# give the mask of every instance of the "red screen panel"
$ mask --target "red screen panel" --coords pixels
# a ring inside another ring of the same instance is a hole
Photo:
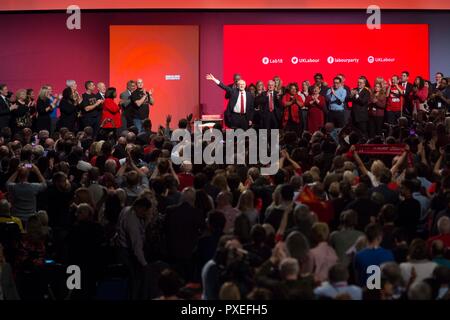
[[[232,73],[240,73],[247,84],[261,80],[265,82],[278,74],[285,84],[294,81],[300,84],[304,80],[309,80],[312,84],[314,73],[319,72],[323,74],[326,82],[331,84],[334,76],[339,73],[343,73],[346,77],[346,84],[351,87],[356,87],[357,78],[361,75],[365,75],[371,83],[380,75],[386,79],[405,70],[410,71],[410,82],[416,75],[421,75],[428,79],[429,73],[429,55],[428,24],[383,24],[379,30],[369,30],[365,25],[340,25],[224,25],[224,83],[232,82]],[[255,40],[255,34],[261,36]]]
[[[153,89],[155,102],[149,109],[154,131],[160,125],[165,125],[165,119],[168,114],[172,114],[172,123],[177,124],[179,119],[184,118],[188,114],[192,112],[196,118],[199,112],[199,31],[198,26],[190,25],[179,25],[175,26],[110,26],[110,84],[118,89],[119,93],[125,90],[127,81],[131,79],[143,78],[146,90]]]

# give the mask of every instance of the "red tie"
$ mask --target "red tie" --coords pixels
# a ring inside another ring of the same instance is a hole
[[[272,112],[273,112],[274,108],[273,99],[273,95],[272,91],[269,95],[269,111]]]
[[[244,94],[245,93],[241,92],[241,102],[240,109],[240,113],[243,114],[245,113],[244,108]]]

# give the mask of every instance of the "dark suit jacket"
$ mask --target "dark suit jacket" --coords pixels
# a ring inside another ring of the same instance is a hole
[[[409,96],[410,92],[412,91],[413,85],[411,83],[407,82],[406,89],[404,93],[404,95]],[[403,84],[400,84],[400,86],[403,90]]]
[[[274,91],[273,97],[274,107],[274,111],[276,118],[279,121],[281,118],[282,110],[281,103],[280,99],[281,100],[275,92]],[[270,113],[269,106],[269,99],[268,92],[264,92],[261,98],[261,102],[262,102],[260,106],[263,116],[269,113]]]
[[[225,124],[230,127],[231,125],[230,120],[230,116],[233,111],[233,109],[237,102],[240,96],[240,92],[238,88],[231,88],[227,86],[220,82],[219,87],[226,91],[230,98],[229,99],[227,107],[224,116]],[[249,92],[245,90],[246,98],[246,111],[245,115],[246,115],[248,121],[252,121],[254,112],[254,99],[253,95]]]
[[[73,131],[75,127],[75,125],[77,118],[77,113],[78,109],[77,108],[73,103],[74,102],[70,101],[64,99],[60,101],[59,106],[60,112],[60,116],[57,123],[57,127],[59,128],[66,127]]]
[[[226,100],[230,99],[230,96],[229,92],[226,92],[225,95],[225,99],[228,99]],[[229,84],[228,87],[232,89],[236,86],[235,83],[231,83],[233,84]]]
[[[0,96],[0,128],[7,127],[9,127],[10,123],[11,112],[8,105],[4,100],[3,97]]]
[[[407,82],[406,89],[403,94],[403,107],[407,109],[409,112],[411,109],[411,101],[409,97],[412,90],[413,86],[411,83]],[[403,86],[401,83],[400,86],[403,90]]]
[[[370,92],[368,88],[364,88],[359,94],[359,98],[353,97],[351,99],[352,103],[353,101],[352,108],[352,116],[354,121],[357,122],[361,122],[368,121],[368,105],[370,97]]]
[[[195,247],[200,236],[200,230],[202,223],[201,212],[186,202],[183,202],[179,204],[167,207],[164,222],[164,227],[166,234],[167,246],[168,254],[171,259],[188,259],[192,258],[192,254]]]
[[[132,122],[133,116],[133,111],[132,111],[130,106],[131,102],[131,95],[129,91],[127,90],[120,94],[120,99],[125,101],[126,102],[122,103],[119,104],[122,110],[122,117],[128,120],[126,121],[128,122]]]
[[[99,101],[101,99],[105,100],[106,97],[101,95],[100,92],[97,92],[96,97]],[[103,106],[103,104],[102,104],[96,108],[98,109],[96,110],[100,110],[99,111],[100,117],[102,112]]]

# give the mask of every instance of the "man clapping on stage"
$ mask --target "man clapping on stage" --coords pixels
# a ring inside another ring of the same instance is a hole
[[[217,79],[211,74],[207,74],[205,79],[213,81],[220,87],[227,92],[227,94],[229,97],[228,104],[224,114],[225,125],[233,129],[242,128],[240,129],[247,130],[252,124],[253,117],[254,111],[254,98],[251,93],[245,91],[246,84],[244,80],[239,80],[236,88],[231,88],[227,86]]]
[[[268,84],[268,89],[266,95],[265,103],[263,105],[263,115],[262,113],[263,121],[263,129],[279,129],[279,123],[281,116],[281,111],[280,100],[275,90],[275,81],[269,79]]]

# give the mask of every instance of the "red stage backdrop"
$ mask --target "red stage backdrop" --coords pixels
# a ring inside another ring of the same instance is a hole
[[[119,93],[125,90],[127,81],[131,79],[143,78],[146,90],[154,89],[155,104],[149,109],[154,131],[160,125],[164,125],[167,114],[172,114],[172,123],[176,126],[180,118],[184,118],[187,114],[192,113],[197,117],[199,108],[199,31],[196,25],[158,26],[110,26],[110,84],[118,89]]]
[[[219,9],[261,9],[293,8],[300,9],[364,9],[371,5],[376,4],[382,9],[450,9],[450,2],[443,0],[379,0],[375,1],[371,0],[336,0],[332,1],[326,0],[242,0],[238,1],[230,0],[173,0],[167,1],[153,0],[62,0],[0,0],[0,10],[64,10],[70,5],[74,4],[79,6],[83,9],[115,9],[132,8],[163,9],[206,9],[210,8]]]
[[[346,84],[351,87],[356,87],[357,78],[364,74],[372,85],[377,76],[381,76],[386,79],[407,69],[410,73],[410,81],[414,81],[414,76],[421,75],[428,79],[429,73],[429,57],[428,24],[383,24],[380,30],[370,30],[364,25],[340,25],[224,25],[224,82],[228,83],[232,78],[233,73],[240,73],[248,84],[262,79],[265,83],[276,75],[280,75],[284,85],[294,81],[301,85],[302,80],[309,80],[312,84],[314,73],[321,72],[326,82],[330,85],[334,76],[339,73],[343,73],[346,77]]]

